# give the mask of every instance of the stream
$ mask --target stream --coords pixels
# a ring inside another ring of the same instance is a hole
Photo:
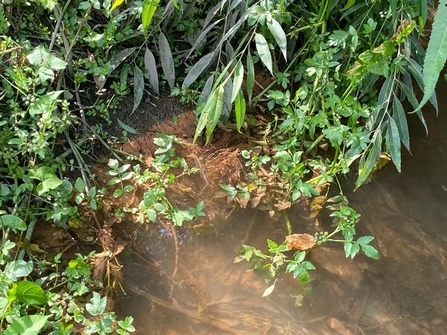
[[[403,150],[403,169],[400,175],[391,163],[370,183],[352,193],[354,180],[344,180],[344,190],[350,200],[350,205],[363,215],[357,227],[357,236],[370,235],[375,237],[373,244],[380,252],[381,260],[375,261],[359,254],[353,260],[345,258],[342,244],[331,244],[315,249],[310,255],[310,260],[318,269],[312,272],[310,283],[303,285],[285,275],[279,278],[274,292],[266,298],[261,297],[268,285],[262,277],[249,270],[246,262],[234,264],[233,260],[242,244],[252,245],[266,252],[266,238],[282,243],[287,232],[284,221],[271,219],[265,212],[250,210],[235,210],[225,224],[213,233],[197,235],[183,228],[177,231],[177,248],[173,246],[171,233],[160,227],[150,233],[140,227],[135,236],[141,248],[140,254],[123,258],[125,288],[128,294],[116,302],[118,315],[132,315],[135,319],[136,334],[167,335],[244,334],[342,334],[447,335],[447,179],[447,114],[447,107],[440,102],[440,114],[437,119],[429,108],[425,113],[429,131],[429,137],[415,115],[410,116],[411,155]],[[294,208],[288,213],[295,233],[315,232],[315,221],[308,219],[304,209]],[[331,223],[324,211],[320,216],[322,228],[329,230]],[[443,83],[438,95],[441,99],[447,85]]]

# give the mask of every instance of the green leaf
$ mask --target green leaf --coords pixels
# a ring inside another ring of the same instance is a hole
[[[80,178],[78,177],[75,183],[75,189],[79,192],[84,192],[85,185],[84,181]]]
[[[42,305],[46,303],[48,299],[47,298],[44,291],[40,286],[33,282],[29,281],[21,281],[17,283],[14,283],[15,295],[18,301],[22,302],[29,305]]]
[[[386,145],[388,149],[391,156],[392,160],[395,165],[397,170],[401,173],[401,146],[400,144],[401,140],[399,135],[399,131],[395,121],[392,117],[389,117],[388,123],[388,127],[386,133]]]
[[[93,292],[93,296],[89,303],[86,304],[86,309],[92,316],[101,315],[105,311],[107,299],[106,297],[101,298],[100,294],[96,292]]]
[[[285,60],[287,61],[287,42],[286,35],[280,24],[274,19],[273,20],[273,17],[271,22],[267,22],[267,26],[274,38],[283,55]]]
[[[424,89],[424,95],[416,110],[420,110],[421,107],[425,105],[430,98],[435,89],[440,73],[443,69],[447,59],[447,0],[440,0],[438,6],[432,27],[430,38],[427,49],[424,61],[423,73]]]
[[[58,187],[58,186],[62,184],[62,180],[61,180],[54,174],[54,170],[51,168],[46,166],[42,166],[36,170],[30,170],[30,178],[37,179],[41,181],[36,188],[37,194],[40,195]]]
[[[142,72],[139,67],[135,65],[134,68],[134,101],[132,110],[132,114],[137,109],[141,102],[143,96],[144,88],[144,77]]]
[[[188,88],[191,84],[195,82],[195,81],[209,65],[213,59],[215,54],[215,52],[211,52],[201,58],[189,71],[183,82],[182,87],[184,89]]]
[[[381,151],[382,141],[382,137],[379,129],[372,141],[372,147],[369,151],[365,152],[360,160],[359,169],[359,175],[356,184],[355,188],[357,189],[359,187],[365,182],[372,171],[378,158],[379,158]],[[365,158],[366,155],[366,160]]]
[[[27,56],[29,63],[37,67],[48,68],[54,70],[60,70],[65,69],[68,63],[63,60],[58,58],[52,54],[45,50],[45,48],[41,45],[40,45],[34,49],[32,53]]]
[[[260,58],[263,63],[267,68],[272,75],[273,75],[272,61],[272,57],[269,48],[268,43],[264,36],[258,33],[255,33],[255,38],[256,48]]]
[[[118,53],[112,56],[110,60],[110,68],[107,74],[106,79],[127,57],[135,53],[136,47],[131,47],[133,48],[128,48],[118,52]],[[107,80],[105,80],[100,83],[100,85],[99,89],[102,89],[106,81]]]
[[[234,76],[233,83],[231,98],[231,102],[235,102],[236,97],[241,90],[241,87],[243,79],[244,73],[244,69],[243,65],[241,61],[237,61],[239,62],[236,64]]]
[[[154,55],[153,54],[149,49],[150,48],[146,48],[145,54],[144,57],[144,63],[145,67],[149,74],[149,83],[153,91],[158,95],[159,95],[159,86],[158,75],[157,66]]]
[[[402,82],[398,81],[399,85],[402,89],[405,95],[415,110],[409,114],[416,113],[423,125],[426,131],[427,136],[428,134],[428,128],[424,117],[420,109],[417,109],[418,104],[417,100],[414,95],[414,92],[406,85]]]
[[[399,132],[400,138],[402,142],[407,149],[409,152],[410,150],[409,132],[408,128],[407,119],[405,112],[401,103],[399,99],[395,96],[394,95],[393,104],[393,118],[395,122]]]
[[[125,124],[119,119],[117,117],[117,121],[120,127],[124,129],[127,133],[136,135],[141,133],[138,132],[138,131],[131,127]]]
[[[358,243],[362,246],[367,245],[374,240],[374,237],[372,236],[363,236],[359,238],[358,237],[357,243]]]
[[[167,80],[168,84],[172,90],[175,85],[175,68],[172,53],[170,49],[169,43],[165,35],[161,31],[159,34],[159,49],[162,68]]]
[[[14,320],[9,327],[5,330],[4,335],[38,335],[44,327],[47,321],[50,316],[36,315],[27,315],[20,318]]]
[[[235,109],[236,123],[237,129],[240,133],[245,117],[246,109],[246,103],[243,92],[239,91],[236,97],[235,104]]]
[[[144,0],[143,4],[142,15],[142,19],[143,33],[146,34],[148,29],[151,24],[153,16],[159,4],[160,0]]]
[[[123,0],[115,0],[111,7],[110,12],[111,12],[119,6],[125,1]]]
[[[206,128],[206,132],[205,137],[206,137],[205,144],[208,144],[212,133],[219,120],[223,106],[224,87],[221,84],[211,95],[203,109],[203,110],[198,121],[194,138],[194,143],[205,128]]]
[[[376,260],[380,258],[380,254],[379,253],[373,246],[369,245],[362,245],[362,249],[366,256],[368,257]]]
[[[250,51],[248,51],[247,58],[247,73],[246,86],[249,103],[250,105],[251,103],[255,79],[254,63]]]
[[[21,231],[25,231],[27,228],[26,223],[19,217],[11,214],[8,214],[0,216],[0,228],[2,229],[9,228],[11,229],[15,232]]]
[[[219,184],[220,186],[225,192],[229,198],[234,199],[237,195],[237,189],[235,187],[228,185],[223,184]]]

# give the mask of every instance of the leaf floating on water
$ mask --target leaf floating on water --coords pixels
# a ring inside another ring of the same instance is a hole
[[[317,242],[314,237],[308,234],[293,234],[286,236],[286,238],[287,246],[288,250],[297,250],[306,251],[312,249],[317,243]]]
[[[274,290],[275,289],[275,285],[276,281],[275,283],[266,289],[263,294],[262,297],[266,297],[270,295]]]

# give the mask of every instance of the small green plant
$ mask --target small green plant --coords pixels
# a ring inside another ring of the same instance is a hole
[[[339,209],[333,211],[330,216],[334,218],[334,223],[337,227],[331,232],[318,232],[313,236],[306,234],[291,234],[286,237],[286,241],[279,245],[275,242],[271,240],[267,240],[268,248],[268,255],[257,249],[252,246],[244,245],[238,256],[235,259],[235,263],[245,260],[252,263],[251,270],[258,270],[267,269],[270,277],[273,282],[263,293],[264,297],[270,295],[274,290],[276,283],[276,279],[281,272],[291,273],[294,278],[299,278],[300,283],[306,283],[309,279],[309,270],[315,270],[315,266],[306,259],[306,255],[313,249],[327,242],[334,242],[343,243],[346,257],[354,258],[361,250],[368,257],[375,259],[379,259],[379,252],[370,244],[375,238],[371,236],[363,236],[354,241],[354,237],[356,233],[355,226],[360,220],[360,214],[356,212],[353,208],[346,204],[346,199],[342,196],[338,196],[327,200],[338,204]],[[335,239],[333,238],[338,233],[342,233],[343,239]],[[293,256],[289,255],[293,251]]]

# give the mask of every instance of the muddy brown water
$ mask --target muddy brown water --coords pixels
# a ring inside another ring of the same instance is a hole
[[[174,248],[170,234],[161,227],[149,233],[145,230],[138,231],[135,235],[144,259],[134,256],[123,259],[125,265],[124,280],[128,295],[116,302],[119,315],[133,315],[138,334],[166,335],[189,334],[272,334],[397,334],[447,334],[447,136],[447,108],[441,104],[440,117],[435,118],[432,111],[425,112],[430,133],[427,138],[425,131],[416,118],[411,117],[412,155],[403,153],[403,173],[397,173],[393,166],[388,166],[369,184],[352,193],[352,180],[345,181],[345,190],[353,207],[363,215],[357,227],[358,235],[373,235],[381,257],[377,262],[359,254],[354,260],[345,259],[342,245],[330,245],[313,250],[309,258],[317,267],[308,284],[302,285],[286,276],[281,276],[272,295],[266,298],[260,297],[268,286],[263,277],[247,270],[248,263],[233,264],[233,259],[243,243],[253,245],[265,251],[267,237],[281,243],[287,233],[283,220],[271,220],[266,213],[247,210],[235,211],[224,225],[208,234],[196,235],[186,229],[178,230],[178,251]],[[289,214],[296,233],[315,231],[314,221],[308,220],[303,210],[296,208]],[[322,213],[321,225],[327,228],[330,224]]]

